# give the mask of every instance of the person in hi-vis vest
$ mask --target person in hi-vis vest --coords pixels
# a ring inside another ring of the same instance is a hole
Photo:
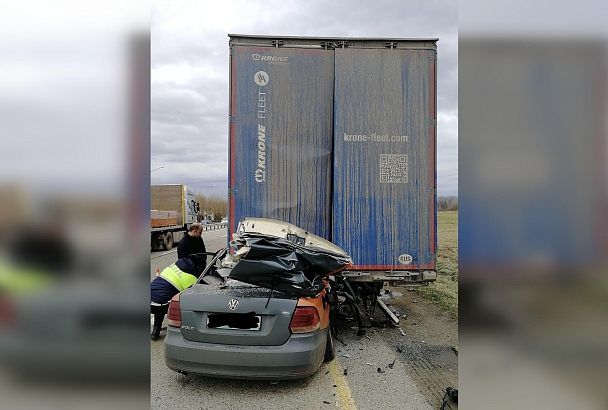
[[[197,280],[202,270],[189,258],[178,259],[174,264],[173,264],[164,269],[151,283],[151,312],[154,316],[154,321],[153,330],[151,336],[152,340],[159,339],[164,317],[168,310],[169,304],[173,296],[193,285]]]

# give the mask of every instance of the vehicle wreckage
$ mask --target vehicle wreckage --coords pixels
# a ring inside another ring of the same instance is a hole
[[[399,320],[379,296],[383,286],[382,282],[374,282],[360,281],[349,272],[344,271],[353,263],[347,252],[333,243],[294,225],[286,222],[269,219],[248,217],[239,224],[228,249],[218,252],[200,278],[202,282],[217,285],[232,280],[293,294],[300,297],[315,297],[326,287],[337,314],[345,304],[350,310],[350,314],[344,316],[356,318],[359,334],[364,334],[364,327],[369,327],[375,324],[369,320],[374,316],[376,304],[381,308],[391,322],[399,325]]]
[[[339,275],[352,261],[346,252],[329,241],[288,223],[263,218],[245,218],[240,224],[229,246],[215,253],[195,285],[174,297],[169,306],[167,336],[165,340],[165,359],[168,367],[180,373],[195,373],[218,377],[264,379],[274,380],[304,377],[315,373],[323,361],[330,361],[335,357],[336,323],[338,316],[356,318],[360,335],[364,333],[364,320],[370,316],[369,308],[380,289],[376,286],[365,291],[365,283],[352,285]]]

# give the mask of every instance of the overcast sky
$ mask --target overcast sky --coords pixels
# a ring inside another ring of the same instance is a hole
[[[223,197],[227,195],[227,182],[229,63],[228,33],[289,36],[347,37],[438,38],[438,195],[456,195],[457,191],[457,17],[455,0],[388,1],[358,2],[341,0],[329,1],[291,1],[287,0],[241,1],[219,1],[153,1],[151,26],[152,34],[152,132],[151,149],[152,183],[184,183],[190,185],[195,191]]]

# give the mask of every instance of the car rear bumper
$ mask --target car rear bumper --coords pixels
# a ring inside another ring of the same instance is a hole
[[[165,360],[168,367],[172,370],[209,376],[229,378],[270,380],[275,379],[293,379],[305,377],[314,374],[318,369],[323,361],[327,334],[326,330],[316,332],[309,334],[293,334],[287,342],[280,346],[252,346],[230,345],[196,342],[185,339],[179,329],[172,327],[168,327],[164,344],[165,348]]]

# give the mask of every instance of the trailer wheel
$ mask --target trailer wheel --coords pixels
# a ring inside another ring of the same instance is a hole
[[[173,236],[171,232],[167,232],[164,236],[164,240],[165,249],[168,250],[172,249],[174,244],[174,241]]]

